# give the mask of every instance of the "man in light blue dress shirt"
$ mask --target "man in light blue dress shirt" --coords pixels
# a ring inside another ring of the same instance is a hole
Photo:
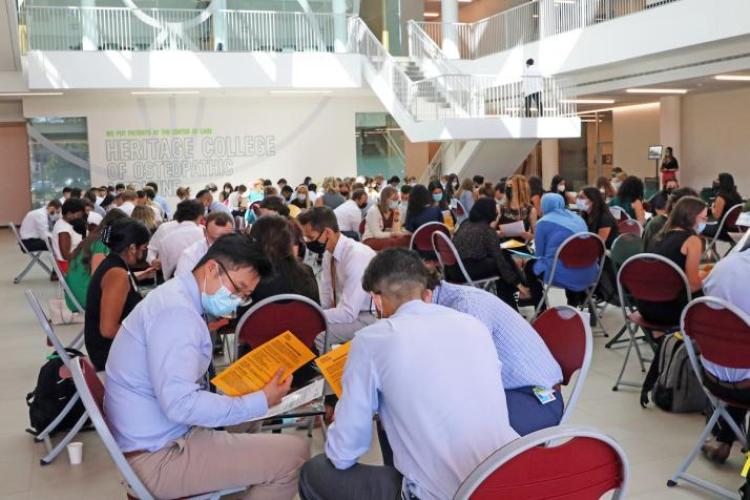
[[[172,215],[170,206],[166,199],[158,193],[158,187],[157,183],[153,182],[148,182],[145,186],[150,187],[154,190],[155,196],[153,201],[158,204],[162,211],[164,215],[164,222],[170,220]]]
[[[396,499],[401,493],[424,500],[451,499],[461,483],[476,466],[494,452],[519,437],[509,424],[499,362],[488,329],[475,318],[432,303],[428,286],[433,278],[416,253],[405,249],[393,248],[382,252],[372,259],[363,278],[363,287],[370,293],[381,320],[359,331],[352,342],[343,377],[343,392],[335,413],[335,420],[328,432],[324,455],[320,455],[305,463],[300,476],[300,495],[303,500],[335,499],[339,500]],[[393,451],[393,466],[369,466],[356,463],[371,446],[373,417],[377,412]]]
[[[205,383],[213,348],[205,316],[223,317],[231,313],[253,292],[261,277],[270,274],[270,264],[259,247],[244,235],[230,234],[217,239],[193,272],[179,276],[151,292],[125,319],[114,340],[106,366],[105,414],[116,441],[136,473],[156,498],[180,498],[232,487],[250,486],[248,498],[292,499],[296,493],[299,468],[309,456],[308,442],[293,435],[230,434],[213,428],[239,424],[263,415],[288,392],[292,380],[279,381],[280,373],[263,390],[239,397],[230,397],[209,392]]]
[[[434,303],[471,315],[481,321],[489,330],[499,359],[502,364],[502,380],[505,392],[511,426],[522,436],[541,429],[558,425],[562,417],[564,406],[559,387],[563,377],[561,369],[542,339],[534,329],[523,317],[495,295],[477,288],[450,284],[442,280],[434,289],[432,299]],[[555,400],[543,404],[534,392],[535,387],[548,391],[554,391]]]

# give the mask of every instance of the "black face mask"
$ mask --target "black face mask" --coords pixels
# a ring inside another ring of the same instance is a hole
[[[326,244],[319,241],[319,240],[322,235],[322,232],[316,240],[306,242],[307,249],[315,254],[320,255],[324,254],[326,248]]]
[[[340,191],[340,195],[344,197],[344,198],[348,198],[349,194],[349,192],[347,191]]]
[[[81,218],[77,218],[70,223],[76,233],[77,233],[83,237],[86,237],[87,229],[87,223],[85,219]]]
[[[666,187],[665,192],[667,195],[671,195],[674,190],[674,188],[667,188]]]
[[[505,195],[508,199],[512,199],[513,190],[511,186],[507,186],[505,189]]]

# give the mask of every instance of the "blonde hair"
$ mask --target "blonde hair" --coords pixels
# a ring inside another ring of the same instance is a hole
[[[328,193],[338,193],[337,189],[338,183],[334,177],[325,177],[322,186],[324,191]]]
[[[527,178],[523,175],[517,174],[512,176],[509,180],[511,184],[513,192],[513,196],[517,198],[519,207],[526,207],[531,205],[530,187]],[[512,203],[512,199],[508,202]]]
[[[297,187],[296,192],[299,196],[299,194],[304,194],[306,197],[304,203],[305,207],[308,209],[312,207],[312,203],[310,199],[309,192],[309,190],[307,186],[303,184]],[[296,199],[299,200],[299,198]]]
[[[381,213],[387,213],[390,209],[389,205],[390,201],[390,198],[399,192],[393,186],[387,186],[383,188],[380,194],[380,198],[378,203]]]
[[[156,221],[154,210],[150,206],[144,205],[139,205],[134,208],[131,215],[131,219],[137,220],[143,223],[149,230],[152,234],[154,232],[157,226]]]

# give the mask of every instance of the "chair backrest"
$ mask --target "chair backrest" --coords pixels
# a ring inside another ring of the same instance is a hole
[[[363,219],[360,223],[358,229],[360,235],[363,235],[365,231],[366,225],[366,219]]]
[[[321,307],[309,298],[300,295],[290,294],[283,294],[266,298],[249,308],[241,318],[236,329],[238,341],[252,347],[257,347],[286,331],[290,331],[308,347],[313,347],[316,337],[321,333],[327,334],[327,323]]]
[[[566,267],[571,269],[582,268],[588,268],[595,264],[600,264],[606,252],[606,248],[600,237],[594,233],[584,232],[572,235],[563,242],[558,249],[555,260],[562,262]]]
[[[436,231],[440,231],[450,236],[450,232],[445,224],[438,222],[428,222],[418,227],[412,235],[410,242],[409,249],[425,252],[432,251],[432,233]]]
[[[724,215],[722,219],[722,226],[726,231],[733,232],[738,232],[737,221],[743,209],[743,204],[738,204],[730,208]],[[722,229],[720,226],[720,231]]]
[[[630,233],[625,233],[617,237],[613,243],[610,253],[610,257],[615,268],[615,269],[619,269],[626,260],[633,256],[643,252],[643,239],[638,235]]]
[[[624,451],[616,441],[594,429],[582,427],[559,426],[545,429],[532,433],[513,441],[494,453],[480,464],[463,482],[454,496],[454,500],[536,499],[549,498],[572,500],[601,498],[607,492],[614,490],[613,499],[625,498],[629,481],[629,465]]]
[[[696,343],[702,357],[711,362],[730,368],[746,369],[750,367],[750,316],[735,306],[722,299],[715,297],[703,297],[693,300],[683,311],[681,323],[682,331]]]
[[[24,293],[29,304],[40,326],[44,332],[47,338],[47,344],[54,348],[55,351],[65,365],[70,365],[70,358],[63,344],[55,333],[51,323],[44,312],[38,300],[31,290],[26,289]]]
[[[432,248],[436,255],[438,260],[439,267],[443,270],[444,275],[446,267],[457,267],[463,276],[463,283],[472,284],[472,281],[456,249],[449,236],[440,231],[433,231],[431,235],[432,243]]]
[[[51,237],[49,235],[46,240],[47,247],[52,257],[52,263],[53,269],[58,279],[58,283],[62,288],[64,293],[79,313],[85,314],[85,309],[79,302],[72,291],[67,282],[65,275],[59,265],[53,249]]]
[[[568,386],[574,374],[580,370],[574,387],[571,392],[560,424],[565,423],[580,396],[590,366],[593,349],[593,337],[589,323],[577,309],[569,306],[560,306],[548,309],[535,320],[532,325],[545,343],[562,370],[563,378],[562,384]]]
[[[88,415],[94,425],[108,452],[125,480],[140,500],[153,500],[153,497],[140,480],[128,463],[116,442],[103,416],[104,386],[97,376],[95,368],[86,357],[76,357],[71,364],[71,371],[75,386]]]
[[[626,293],[635,300],[654,302],[667,302],[678,299],[685,293],[689,302],[691,298],[691,290],[685,273],[672,261],[663,256],[650,253],[642,253],[634,256],[626,260],[619,270],[617,275],[618,289],[621,302],[625,306]]]
[[[23,253],[28,253],[28,250],[24,244],[22,240],[19,232],[18,229],[15,224],[11,221],[8,224],[19,246],[20,246]]]
[[[618,230],[620,234],[635,234],[640,237],[643,232],[643,228],[640,223],[636,220],[632,219],[626,219],[618,222],[617,224]]]
[[[609,209],[611,214],[612,214],[616,221],[620,221],[624,220],[631,219],[630,215],[624,210],[620,207],[614,206],[610,206]]]

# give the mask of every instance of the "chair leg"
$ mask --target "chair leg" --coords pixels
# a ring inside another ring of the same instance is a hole
[[[591,312],[595,317],[598,326],[604,338],[609,337],[609,335],[603,323],[602,319],[602,315],[597,307],[592,295],[589,295],[587,303]]]
[[[84,412],[74,426],[57,444],[47,455],[40,460],[40,465],[49,465],[66,447],[80,431],[88,419],[88,414]]]
[[[75,349],[79,349],[83,346],[85,341],[84,334],[84,329],[82,329],[71,342],[67,347],[70,348]]]
[[[61,411],[48,426],[34,437],[35,441],[49,443],[48,437],[68,414],[79,400],[79,395],[76,393],[69,401]],[[51,447],[50,445],[47,450],[50,451]]]
[[[544,304],[547,308],[549,307],[548,300],[549,286],[545,284],[543,287],[543,296],[536,308],[533,316],[529,322],[533,323],[539,315],[542,307]]]
[[[640,385],[630,382],[626,382],[622,381],[623,376],[627,366],[629,358],[634,346],[638,349],[636,345],[637,339],[636,341],[635,335],[629,327],[627,329],[630,338],[629,339],[628,345],[624,361],[615,384],[612,389],[614,391],[618,391],[620,385],[625,385],[634,387],[638,387]]]
[[[605,348],[611,349],[614,345],[627,342],[627,339],[620,339],[625,334],[627,330],[627,326],[623,325],[615,336],[605,344]]]
[[[684,477],[687,470],[700,451],[705,441],[721,414],[717,408],[713,413],[703,430],[696,444],[689,454],[670,479],[668,480],[667,485],[671,487],[676,485],[678,480]]]
[[[13,283],[15,284],[19,284],[33,266],[35,262],[33,258],[31,258],[31,259],[23,270],[14,278]]]
[[[49,267],[47,265],[42,258],[42,254],[40,253],[35,253],[34,255],[34,259],[35,263],[42,267],[46,274],[48,275],[52,273],[52,269]]]

